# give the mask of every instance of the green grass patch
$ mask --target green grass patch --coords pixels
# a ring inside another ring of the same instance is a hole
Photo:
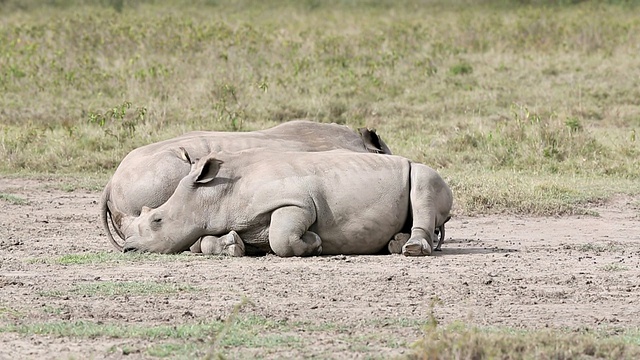
[[[23,316],[24,315],[20,312],[16,310],[9,307],[1,306],[0,307],[0,317],[9,317],[18,318]]]
[[[91,264],[110,263],[114,264],[137,263],[145,263],[171,260],[175,257],[166,258],[168,257],[157,254],[144,253],[126,254],[118,252],[97,252],[93,253],[69,254],[54,258],[45,260],[45,262],[64,265],[76,265]]]
[[[92,338],[102,337],[121,338],[138,338],[151,340],[166,339],[194,339],[192,340],[205,339],[214,335],[221,330],[223,323],[219,321],[199,324],[157,325],[107,324],[81,320],[72,322],[66,321],[61,321],[31,324],[9,325],[0,326],[0,332],[11,332],[29,335],[47,335],[59,337],[69,337]]]
[[[611,272],[626,271],[630,269],[626,266],[622,264],[614,263],[610,264],[608,264],[604,266],[601,268],[603,271]]]
[[[142,253],[134,252],[125,254],[113,251],[101,251],[99,252],[69,254],[56,257],[32,258],[26,261],[30,263],[44,263],[49,264],[72,265],[101,264],[125,264],[148,263],[157,263],[198,261],[205,258],[209,261],[220,260],[224,260],[226,257],[218,256],[195,256],[187,254],[180,254],[170,255],[147,253]]]
[[[2,200],[14,205],[27,205],[29,202],[25,199],[16,195],[4,193],[0,193],[0,200]]]
[[[180,285],[169,283],[164,283],[149,281],[133,281],[125,282],[101,281],[100,282],[82,283],[77,284],[67,291],[61,290],[56,290],[41,292],[40,296],[54,297],[67,296],[71,295],[76,296],[111,296],[130,295],[137,296],[159,294],[171,294],[197,291],[197,289],[188,285]]]
[[[610,242],[606,243],[591,243],[575,245],[564,245],[564,249],[574,249],[578,251],[585,252],[603,253],[606,252],[624,252],[625,248],[623,245],[617,242]]]
[[[149,346],[144,350],[149,356],[165,358],[165,357],[180,358],[202,358],[204,351],[202,344],[192,343],[194,342],[184,343],[180,343],[168,342]],[[128,352],[131,353],[134,349],[129,349]],[[136,349],[135,352],[140,352],[140,349]]]
[[[474,71],[471,65],[465,62],[461,62],[452,66],[449,70],[452,75],[461,75],[470,74]]]
[[[34,324],[8,325],[0,325],[0,332],[13,332],[28,335],[44,335],[60,337],[96,338],[104,337],[126,339],[136,338],[152,341],[156,344],[143,348],[138,348],[134,346],[127,346],[126,352],[131,353],[144,352],[150,356],[171,357],[177,356],[188,357],[196,355],[201,358],[206,354],[221,354],[238,348],[247,349],[258,349],[262,352],[268,352],[272,349],[293,349],[302,347],[302,340],[290,331],[289,323],[283,322],[275,322],[266,318],[251,315],[243,316],[232,315],[226,321],[219,321],[171,325],[106,324],[87,321],[61,322],[60,321]]]

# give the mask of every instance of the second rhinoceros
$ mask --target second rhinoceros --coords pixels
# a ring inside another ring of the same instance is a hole
[[[235,231],[243,241],[248,255],[272,252],[280,256],[307,256],[323,254],[374,254],[383,249],[395,235],[405,228],[410,231],[410,237],[401,249],[404,255],[430,255],[433,249],[436,229],[444,230],[444,224],[449,218],[453,200],[451,190],[435,170],[402,157],[335,151],[316,153],[255,151],[251,150],[235,153],[214,153],[198,161],[180,182],[172,196],[162,205],[155,209],[146,208],[124,231],[125,239],[124,250],[166,253],[176,253],[187,249],[203,236],[217,236]]]
[[[190,162],[205,156],[213,151],[239,151],[252,148],[276,151],[321,151],[343,149],[358,152],[369,152],[391,154],[389,149],[373,130],[362,128],[357,134],[345,125],[319,123],[302,120],[295,120],[264,130],[249,132],[192,132],[179,137],[148,145],[133,150],[123,159],[105,188],[101,200],[101,217],[107,236],[116,249],[122,250],[122,245],[115,240],[109,228],[108,218],[110,217],[116,234],[123,238],[121,229],[138,216],[144,206],[155,208],[164,203],[171,195],[182,178],[188,174],[191,166]],[[190,158],[185,157],[181,147],[189,152]]]

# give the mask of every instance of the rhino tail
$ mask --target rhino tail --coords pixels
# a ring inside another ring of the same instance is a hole
[[[358,130],[366,148],[369,152],[381,154],[386,154],[391,155],[392,153],[390,149],[377,133],[375,129],[359,128]]]
[[[118,232],[114,221],[113,220],[113,216],[109,208],[108,204],[108,200],[110,196],[110,181],[105,188],[102,195],[101,200],[101,217],[102,223],[108,238],[110,242],[118,251],[123,252],[123,245],[119,244],[114,238],[109,225],[109,219],[111,222],[111,224],[121,238],[123,236]]]
[[[439,233],[438,239],[438,243],[434,249],[436,251],[441,251],[441,246],[444,242],[445,236],[445,224],[451,219],[450,215],[443,223],[442,225],[441,225],[437,228]]]

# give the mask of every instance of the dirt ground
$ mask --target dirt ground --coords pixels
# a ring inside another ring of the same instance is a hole
[[[27,200],[27,205],[0,199],[0,330],[0,358],[145,358],[145,352],[126,354],[118,350],[126,347],[143,348],[151,344],[152,340],[103,337],[67,337],[6,332],[8,325],[84,320],[97,323],[171,325],[226,318],[244,296],[254,303],[242,312],[279,321],[299,321],[313,325],[343,325],[341,333],[307,331],[294,326],[289,330],[306,344],[302,350],[274,345],[267,350],[251,349],[255,354],[270,357],[298,357],[311,354],[320,357],[347,358],[404,354],[406,346],[420,337],[420,323],[428,319],[433,298],[439,299],[433,310],[439,322],[445,324],[458,320],[484,326],[507,326],[517,328],[588,328],[627,329],[640,327],[640,218],[639,199],[619,197],[594,209],[600,216],[586,216],[542,218],[515,216],[454,217],[448,225],[443,251],[429,258],[407,258],[399,255],[369,256],[342,256],[283,259],[272,256],[252,258],[217,258],[191,255],[190,261],[172,260],[115,263],[111,262],[65,265],[53,261],[64,255],[113,251],[99,223],[99,193],[80,190],[65,193],[57,181],[0,178],[0,193],[11,194]],[[79,284],[107,282],[150,281],[191,286],[200,290],[167,294],[82,296],[68,291]],[[353,349],[344,335],[345,326],[353,335],[377,333],[363,350]],[[399,346],[384,340],[390,337],[405,339]]]

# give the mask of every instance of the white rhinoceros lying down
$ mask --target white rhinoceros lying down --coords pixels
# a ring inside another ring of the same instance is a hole
[[[211,235],[216,236],[235,231],[244,242],[247,254],[272,252],[280,256],[306,256],[324,254],[371,254],[379,252],[410,221],[411,237],[401,249],[404,255],[429,255],[432,251],[436,228],[444,228],[452,206],[452,192],[435,170],[401,157],[337,151],[312,153],[294,152],[279,153],[264,151],[249,150],[237,153],[219,153],[210,155],[198,161],[180,182],[173,195],[162,205],[155,209],[144,208],[140,216],[123,230],[126,237],[123,250],[174,253],[188,249],[201,237]]]
[[[109,228],[108,217],[112,218],[112,224],[116,233],[124,239],[121,228],[140,214],[142,207],[158,207],[168,199],[177,187],[179,181],[189,173],[191,164],[180,148],[186,149],[192,159],[196,160],[214,151],[239,151],[252,148],[260,148],[275,151],[322,151],[338,149],[344,149],[356,152],[371,152],[391,154],[390,150],[374,131],[364,128],[359,130],[359,134],[342,125],[317,123],[309,121],[298,120],[285,123],[266,130],[250,132],[192,132],[176,138],[144,146],[131,151],[122,161],[103,191],[101,202],[101,219],[109,240],[121,252],[123,247],[114,238]]]

